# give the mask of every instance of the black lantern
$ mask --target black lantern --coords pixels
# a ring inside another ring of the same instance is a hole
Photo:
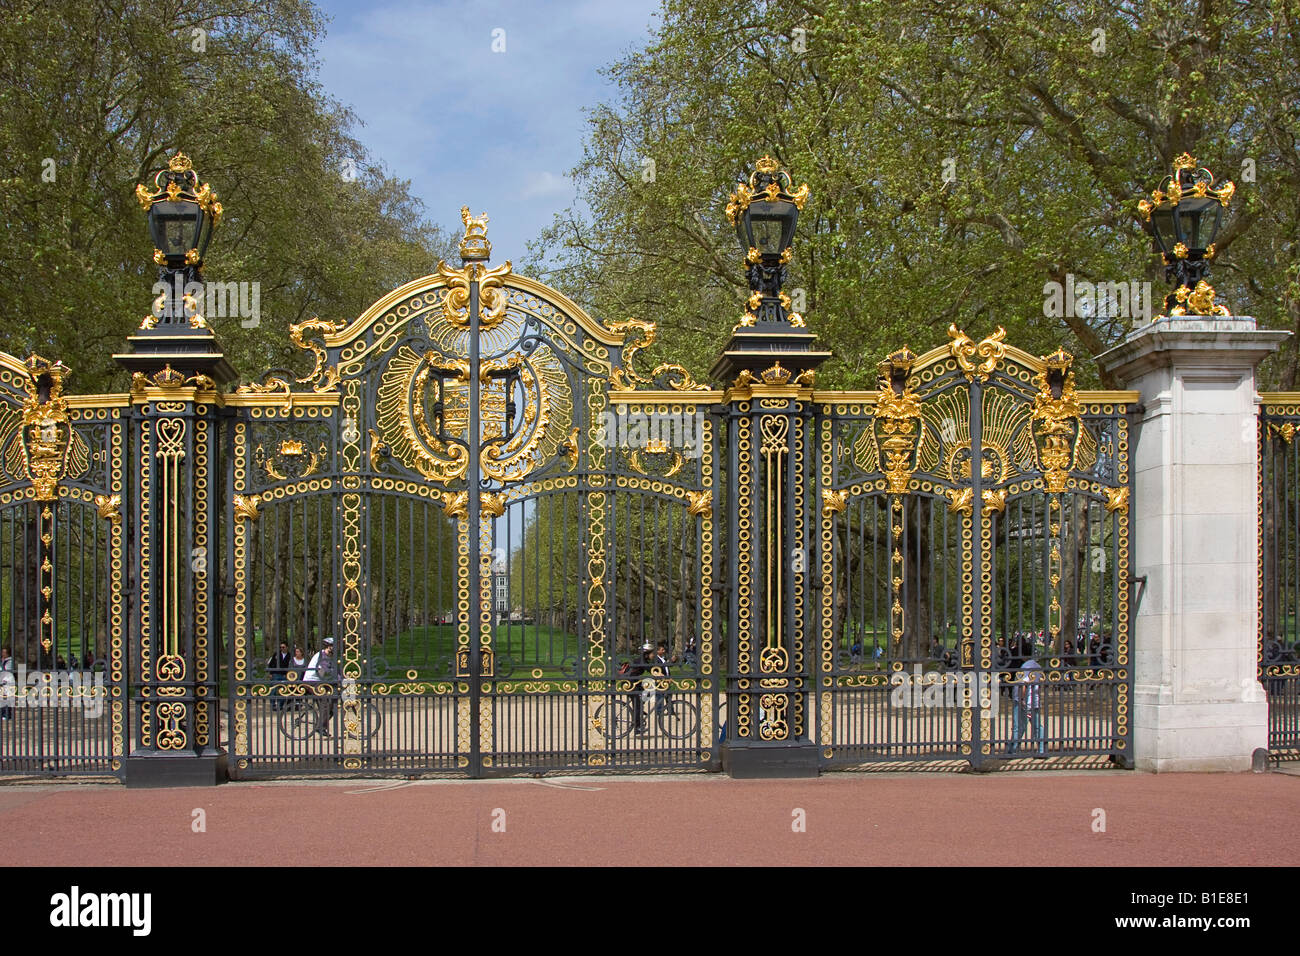
[[[199,281],[202,263],[213,229],[221,219],[222,207],[215,192],[205,183],[201,185],[188,157],[179,152],[170,158],[168,168],[155,175],[153,191],[143,185],[136,186],[136,198],[148,213],[150,233],[155,246],[154,262],[161,267],[159,279],[178,291],[164,296],[151,317],[146,317],[144,328],[152,328],[157,321],[167,322],[188,321],[193,325],[202,326],[202,317],[197,315],[193,302],[185,303],[184,287]]]
[[[806,184],[795,190],[790,177],[773,158],[764,155],[747,181],[740,181],[731,195],[726,212],[744,252],[750,291],[748,310],[737,328],[751,326],[759,322],[788,324],[801,328],[804,324],[798,313],[787,313],[792,303],[781,289],[787,276],[786,267],[792,257],[791,247],[800,210],[808,199],[809,191]]]
[[[1169,315],[1194,314],[1227,314],[1225,307],[1214,305],[1214,290],[1203,280],[1215,252],[1214,241],[1222,221],[1223,211],[1231,200],[1236,187],[1229,180],[1216,187],[1213,176],[1208,169],[1197,167],[1195,159],[1185,152],[1174,160],[1172,173],[1152,194],[1152,200],[1141,200],[1138,205],[1166,269],[1166,280],[1176,283],[1174,291],[1165,298]]]

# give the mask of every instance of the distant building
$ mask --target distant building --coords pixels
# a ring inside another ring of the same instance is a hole
[[[504,571],[493,571],[493,603],[494,615],[497,622],[505,620],[509,613],[509,599],[508,576]]]

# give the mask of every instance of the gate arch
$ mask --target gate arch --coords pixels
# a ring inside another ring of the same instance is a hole
[[[277,373],[230,396],[233,461],[228,519],[233,530],[230,712],[231,768],[235,774],[347,772],[420,774],[707,766],[717,758],[713,748],[712,431],[705,409],[721,397],[672,365],[642,376],[631,360],[654,339],[650,323],[599,324],[563,295],[470,254],[461,269],[446,267],[391,292],[349,324],[313,319],[291,329],[291,339],[315,360],[305,376]],[[694,663],[619,675],[632,634],[649,641],[663,625],[639,597],[654,576],[689,585],[692,600],[671,611],[670,645],[690,633]],[[337,679],[312,685],[264,667],[281,635],[319,645],[328,631],[338,647]],[[677,429],[629,444],[620,429],[631,416],[689,418],[699,433]],[[626,723],[635,702],[691,716],[671,725],[650,715],[644,736]],[[334,705],[339,729],[310,735],[285,732],[286,715],[315,712],[308,729],[321,730]]]

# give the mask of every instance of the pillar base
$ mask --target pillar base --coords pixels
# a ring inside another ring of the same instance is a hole
[[[1135,763],[1138,771],[1159,772],[1244,772],[1252,770],[1254,752],[1268,743],[1268,706],[1266,701],[1177,704],[1136,703],[1134,710]]]
[[[190,755],[182,756],[131,756],[126,759],[124,780],[127,788],[165,788],[214,786],[227,781],[227,754],[221,753],[201,756]]]
[[[773,744],[746,744],[729,742],[722,747],[722,769],[734,779],[810,778],[819,776],[820,765],[818,748],[813,743]]]

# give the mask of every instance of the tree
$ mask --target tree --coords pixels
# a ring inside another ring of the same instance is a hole
[[[406,184],[373,165],[350,131],[355,118],[323,93],[314,78],[313,47],[323,33],[323,18],[307,0],[174,0],[163,5],[120,0],[18,0],[0,21],[0,298],[5,304],[5,349],[58,356],[75,369],[78,392],[124,388],[127,379],[111,358],[149,310],[155,273],[144,215],[131,194],[136,183],[149,182],[174,151],[184,150],[220,196],[227,213],[207,253],[206,280],[259,284],[260,325],[251,326],[251,316],[209,317],[232,362],[248,379],[260,379],[268,364],[295,362],[286,327],[318,312],[328,318],[350,319],[385,292],[412,277],[429,273],[451,244],[443,230],[427,222]]]
[[[1300,64],[1296,0],[1155,0],[1053,4],[953,4],[924,0],[774,3],[731,0],[666,0],[660,27],[647,46],[608,68],[621,99],[593,108],[584,158],[573,171],[582,204],[558,217],[532,248],[548,262],[553,282],[601,316],[654,318],[668,359],[705,369],[743,308],[743,269],[721,211],[733,179],[765,152],[779,159],[813,194],[800,222],[789,288],[804,291],[809,325],[836,354],[819,379],[826,386],[871,387],[875,360],[906,341],[922,349],[942,341],[951,321],[981,335],[1006,325],[1011,341],[1042,354],[1062,343],[1079,357],[1082,383],[1114,385],[1089,361],[1127,333],[1129,317],[1091,313],[1045,316],[1046,282],[1151,280],[1157,312],[1165,285],[1135,206],[1184,150],[1239,186],[1238,199],[1219,238],[1213,279],[1223,302],[1269,327],[1300,328],[1300,245],[1296,240],[1300,155],[1296,149]],[[1296,379],[1300,355],[1293,339],[1264,373],[1289,389]]]

